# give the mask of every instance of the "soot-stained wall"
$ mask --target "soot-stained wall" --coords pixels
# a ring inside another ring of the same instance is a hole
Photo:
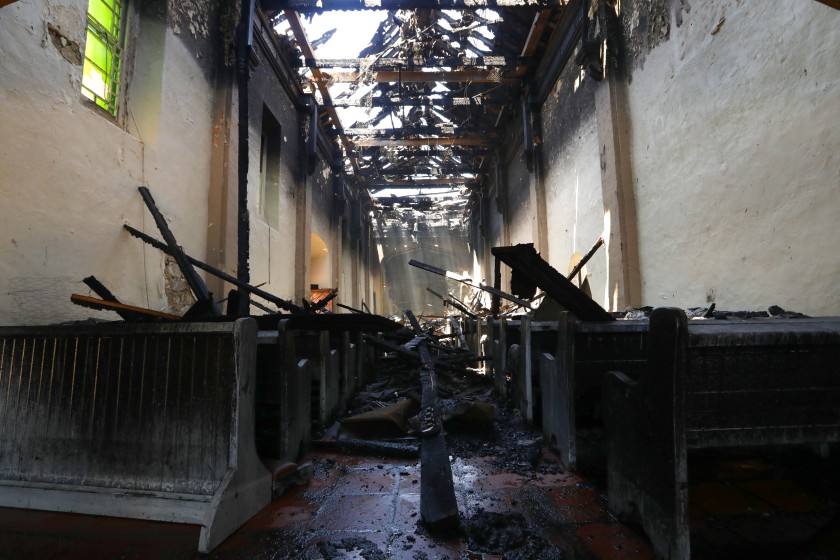
[[[250,236],[250,252],[251,280],[254,285],[264,284],[263,289],[282,298],[296,300],[295,272],[298,246],[302,238],[299,229],[297,206],[302,193],[304,177],[301,171],[301,121],[304,117],[298,109],[299,103],[293,96],[296,92],[282,87],[282,82],[291,80],[292,76],[285,74],[280,53],[271,39],[268,27],[258,23],[262,40],[254,41],[258,65],[252,69],[249,84],[249,145],[248,206],[251,221]]]
[[[574,254],[585,254],[603,233],[604,223],[604,210],[602,198],[600,158],[595,102],[595,90],[599,84],[586,76],[577,65],[571,64],[566,67],[542,108],[543,158],[545,173],[545,187],[548,239],[548,252],[542,256],[560,273],[567,274]],[[607,251],[602,249],[588,264],[584,272],[588,280],[593,298],[604,307],[610,306],[605,294],[607,282]]]
[[[223,2],[181,16],[175,26],[175,9],[163,2],[129,9],[128,42],[123,57],[125,74],[121,89],[121,109],[116,120],[91,104],[81,94],[82,56],[84,52],[87,0],[16,2],[0,9],[0,47],[5,57],[0,69],[0,127],[6,140],[0,146],[0,203],[3,218],[0,228],[0,324],[51,323],[94,316],[113,319],[117,316],[74,307],[69,300],[71,292],[90,293],[80,280],[93,273],[125,303],[158,309],[169,309],[163,254],[129,237],[121,227],[125,222],[156,236],[158,232],[136,189],[147,184],[181,245],[189,254],[203,259],[207,252],[208,196],[210,188],[214,96],[220,63]]]
[[[572,58],[542,109],[549,262],[563,273],[573,252],[585,253],[610,223],[605,216],[605,194],[617,190],[608,167],[617,163],[610,150],[622,156],[627,175],[621,187],[630,205],[620,208],[639,237],[625,236],[623,243],[637,243],[637,252],[627,264],[641,276],[640,305],[703,306],[715,302],[719,309],[763,310],[772,304],[813,315],[840,313],[840,257],[832,246],[840,233],[840,133],[832,117],[840,106],[840,70],[835,53],[840,52],[840,12],[817,2],[738,0],[624,0],[619,17],[619,68],[607,67],[613,81],[581,78]],[[587,268],[594,299],[608,308],[614,301],[608,258],[616,258],[615,245],[602,248]],[[520,169],[510,174],[513,202],[526,200]],[[521,219],[530,209],[511,218],[511,231],[523,232]]]

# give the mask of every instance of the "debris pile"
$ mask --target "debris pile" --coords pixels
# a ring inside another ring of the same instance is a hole
[[[565,556],[563,551],[552,545],[540,536],[534,534],[528,527],[524,516],[518,512],[499,513],[483,511],[479,511],[464,522],[464,531],[470,551],[497,555],[501,555],[502,560],[529,560],[538,558],[542,560],[562,560]]]

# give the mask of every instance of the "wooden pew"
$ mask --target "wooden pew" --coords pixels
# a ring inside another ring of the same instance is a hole
[[[609,509],[622,516],[637,508],[642,517],[643,525],[659,557],[684,560],[690,557],[688,510],[687,449],[699,448],[840,442],[840,318],[773,320],[688,322],[682,310],[665,308],[655,310],[650,319],[650,345],[647,369],[636,381],[623,373],[612,373],[605,379],[604,404],[608,444]]]
[[[101,324],[49,327],[0,327],[0,506],[148,519],[201,525],[198,551],[209,552],[271,500],[271,475],[258,459],[254,441],[254,403],[257,326],[251,318],[234,322],[147,324]]]
[[[647,357],[648,324],[646,320],[626,320],[607,322],[579,321],[572,313],[562,312],[554,328],[556,343],[552,346],[545,341],[539,350],[539,376],[542,426],[545,440],[558,454],[563,466],[574,471],[577,465],[577,426],[581,418],[594,425],[600,425],[602,408],[601,389],[603,380],[608,371],[621,370],[632,376],[644,369]]]

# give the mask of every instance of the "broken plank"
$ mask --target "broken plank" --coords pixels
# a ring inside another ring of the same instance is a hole
[[[189,261],[193,265],[231,284],[260,297],[282,309],[295,313],[304,313],[303,309],[291,302],[283,299],[263,290],[241,281],[234,277],[226,273],[192,257],[184,253],[184,255]],[[127,224],[124,224],[123,228],[133,236],[162,251],[169,254],[169,247],[163,243]]]
[[[510,301],[518,305],[527,309],[532,309],[529,302],[497,289],[483,284],[474,285],[470,279],[449,271],[412,259],[411,258],[409,265],[452,279],[474,288],[482,290]]]
[[[219,316],[223,314],[213,300],[212,296],[203,280],[197,273],[178,244],[165,219],[156,204],[148,188],[141,185],[138,189],[160,232],[169,250],[168,252],[175,260],[184,277],[197,300],[196,305],[205,306],[208,311],[214,315]]]
[[[453,316],[448,318],[451,327],[458,338],[461,348],[468,349],[468,344],[459,324],[458,320]]]
[[[567,280],[573,280],[574,278],[587,263],[592,257],[595,253],[604,243],[603,237],[599,237],[599,238],[587,254],[582,257],[580,261],[576,264],[572,270],[567,276]]]
[[[477,318],[478,316],[474,313],[469,310],[467,304],[460,300],[453,294],[450,291],[449,295],[450,301],[448,303],[468,316],[472,318]],[[480,291],[475,291],[476,294],[480,293]]]
[[[533,244],[519,244],[514,246],[502,247],[492,247],[491,253],[542,290],[558,303],[584,321],[615,321],[614,317],[597,303],[587,296],[570,281],[541,258],[534,248]]]
[[[459,526],[459,517],[449,456],[444,436],[438,403],[437,391],[434,384],[434,370],[425,369],[421,374],[422,389],[421,414],[432,414],[432,430],[427,433],[423,422],[425,436],[421,443],[421,486],[420,507],[422,520],[430,529],[447,531],[455,529]]]
[[[416,70],[442,69],[444,67],[475,67],[488,66],[503,67],[510,62],[503,56],[491,56],[473,57],[458,56],[454,57],[418,57],[406,58],[382,57],[374,59],[362,58],[326,59],[307,58],[305,62],[307,67],[323,69],[334,68],[359,68],[364,65],[373,70],[398,70],[409,68]]]
[[[421,433],[423,437],[421,445],[421,495],[420,500],[421,518],[430,529],[448,531],[456,529],[460,525],[449,456],[442,428],[442,421],[436,385],[434,366],[426,342],[421,341],[418,348],[424,367],[419,374],[422,387],[421,406]],[[404,311],[418,337],[424,335],[418,320],[410,310]]]
[[[72,303],[85,307],[98,310],[104,310],[117,312],[122,311],[126,311],[136,315],[140,315],[149,318],[156,318],[177,321],[181,320],[180,316],[158,311],[127,305],[122,303],[105,300],[77,294],[72,294],[70,299]]]
[[[91,275],[83,279],[83,282],[95,293],[103,300],[115,303],[121,303],[112,292],[101,283],[95,276]],[[143,318],[143,315],[123,309],[112,309],[123,319],[129,321]]]
[[[470,10],[474,11],[485,8],[530,9],[537,7],[548,7],[563,8],[568,0],[380,0],[376,1],[366,0],[330,0],[328,9],[337,10],[390,10],[409,9]],[[325,9],[324,0],[262,0],[260,4],[263,10],[276,10],[281,9],[305,12],[315,11],[319,12]]]

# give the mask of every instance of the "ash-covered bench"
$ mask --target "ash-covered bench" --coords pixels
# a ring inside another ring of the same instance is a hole
[[[0,327],[0,506],[148,519],[201,525],[198,551],[209,552],[271,500],[271,476],[258,458],[254,443],[254,397],[257,326],[252,318],[233,322],[148,324],[99,324],[52,327]]]
[[[655,310],[650,317],[649,359],[646,371],[635,381],[622,373],[612,373],[605,379],[604,405],[608,444],[609,509],[620,516],[637,507],[645,529],[658,555],[673,559],[690,558],[688,514],[687,449],[700,448],[837,442],[840,438],[840,318],[689,322],[681,310],[665,308]]]
[[[256,318],[260,327],[257,385],[257,444],[261,456],[285,462],[296,462],[310,445],[313,422],[325,428],[342,412],[341,406],[353,396],[361,384],[365,383],[369,350],[363,339],[363,332],[390,332],[401,328],[399,324],[380,316],[369,314],[298,314],[294,315],[268,315]]]
[[[581,419],[592,425],[600,425],[602,408],[601,391],[603,380],[608,372],[618,370],[633,376],[644,369],[647,357],[648,324],[647,320],[626,320],[606,322],[594,321],[580,321],[571,312],[561,312],[558,322],[542,323],[542,341],[535,346],[534,355],[539,355],[539,386],[540,420],[545,440],[558,454],[564,466],[574,471],[577,464],[577,430]],[[544,338],[551,335],[551,345]]]

